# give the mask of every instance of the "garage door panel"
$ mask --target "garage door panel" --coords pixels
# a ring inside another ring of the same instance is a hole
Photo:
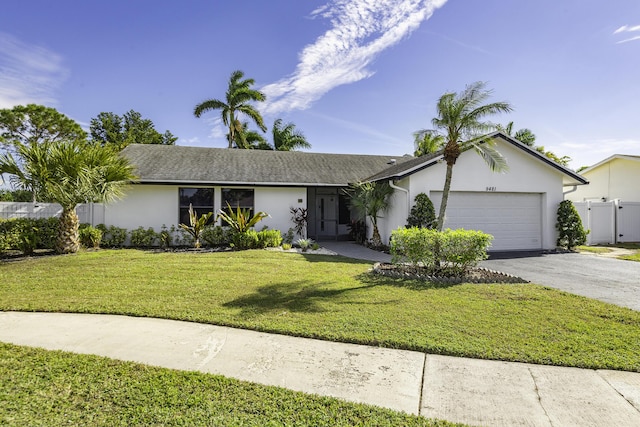
[[[494,239],[491,250],[536,250],[542,248],[541,195],[536,193],[507,193],[451,192],[449,196],[445,221],[445,227],[455,229],[459,228],[481,230],[486,233],[494,235]],[[431,198],[435,206],[439,208],[442,192],[431,192]]]

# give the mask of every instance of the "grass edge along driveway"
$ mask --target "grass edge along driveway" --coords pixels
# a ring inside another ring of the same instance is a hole
[[[339,257],[258,251],[210,253],[163,253],[132,250],[103,250],[66,256],[44,257],[0,264],[0,310],[103,313],[142,316],[201,322],[299,336],[413,350],[437,354],[588,368],[640,371],[640,312],[615,306],[532,284],[494,285],[465,284],[450,286],[438,286],[423,282],[384,278],[368,274],[370,263]]]

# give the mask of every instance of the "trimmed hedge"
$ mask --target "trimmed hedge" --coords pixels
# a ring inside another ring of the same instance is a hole
[[[0,219],[0,253],[9,250],[19,250],[26,254],[31,254],[36,249],[53,249],[55,245],[57,231],[59,224],[59,219],[55,217],[34,219],[30,218]]]
[[[450,275],[459,274],[469,269],[488,257],[487,250],[494,236],[479,231],[459,229],[455,230],[447,229],[442,232],[424,228],[411,227],[413,228],[398,229],[392,232],[391,243],[392,263],[408,263],[414,266],[420,266],[435,274]]]

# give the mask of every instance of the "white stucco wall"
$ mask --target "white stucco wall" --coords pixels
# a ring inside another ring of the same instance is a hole
[[[178,224],[179,206],[178,193],[179,185],[132,185],[123,199],[107,206],[105,210],[105,224],[124,228],[131,230],[141,226],[152,227],[159,232],[163,224],[169,227]],[[256,187],[254,191],[254,199],[255,211],[263,211],[271,216],[259,222],[256,228],[261,229],[265,225],[272,229],[278,229],[285,233],[294,224],[291,220],[290,207],[307,206],[307,197],[306,188]],[[222,186],[214,186],[214,206],[216,214],[222,207],[221,194]],[[192,185],[184,187],[198,187]]]
[[[542,204],[542,245],[544,249],[552,249],[556,247],[556,238],[555,221],[558,205],[563,199],[562,173],[510,144],[499,141],[496,148],[506,159],[510,169],[504,173],[492,172],[481,157],[473,150],[462,153],[453,169],[451,191],[498,192],[520,192],[541,194]],[[444,184],[446,168],[446,163],[439,163],[414,174],[395,184],[409,189],[410,205],[413,206],[415,196],[422,192],[428,195],[433,191],[442,191]],[[391,231],[406,224],[407,212],[405,195],[397,194],[392,208],[385,217],[385,225],[381,232],[383,241],[388,241]],[[435,206],[437,216],[439,207]]]
[[[583,176],[589,180],[589,184],[585,185],[579,186],[575,192],[567,194],[567,199],[575,202],[584,201],[601,201],[603,197],[606,201],[620,199],[624,201],[640,201],[640,161],[621,158],[615,158],[610,161],[603,164],[590,171],[584,172]]]

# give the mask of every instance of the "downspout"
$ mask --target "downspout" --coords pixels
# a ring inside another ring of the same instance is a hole
[[[395,190],[398,190],[405,193],[407,202],[406,217],[408,218],[410,211],[410,209],[409,190],[403,188],[395,185],[391,179],[389,181],[389,186]]]
[[[577,185],[572,185],[573,189],[569,190],[565,192],[563,192],[563,199],[564,199],[566,195],[576,191],[577,189]]]

